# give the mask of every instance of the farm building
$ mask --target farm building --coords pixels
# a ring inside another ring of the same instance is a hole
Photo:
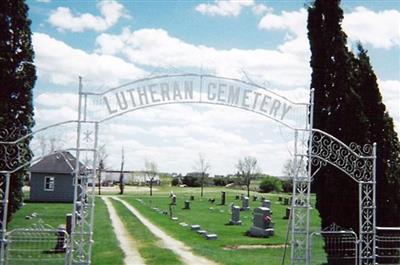
[[[64,151],[52,154],[44,158],[30,167],[30,201],[41,202],[73,202],[74,194],[73,179],[76,160],[74,156],[68,152]],[[81,167],[81,172],[85,172],[83,164],[80,163]]]
[[[142,171],[123,171],[124,177],[124,184],[136,185],[140,186],[147,185],[150,183],[150,178],[146,174],[146,172]],[[112,183],[119,182],[120,175],[120,171],[116,170],[105,170],[101,172],[101,177],[103,185],[105,184],[103,183]],[[160,185],[160,176],[156,175],[153,180],[153,185]]]

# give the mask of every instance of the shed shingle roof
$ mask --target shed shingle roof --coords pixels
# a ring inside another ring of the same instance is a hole
[[[30,172],[35,173],[51,173],[70,174],[74,172],[75,165],[76,159],[73,155],[66,151],[58,152],[45,157],[41,160],[30,167]],[[81,170],[85,169],[84,168],[84,164],[80,163]]]

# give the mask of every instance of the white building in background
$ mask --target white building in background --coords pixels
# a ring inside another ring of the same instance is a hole
[[[150,183],[150,177],[143,171],[123,171],[124,179],[124,184],[137,185],[146,185]],[[118,170],[106,170],[101,172],[101,178],[103,185],[107,185],[112,183],[119,182],[121,172]],[[156,175],[153,180],[153,185],[159,185],[160,183],[160,179],[159,175]]]

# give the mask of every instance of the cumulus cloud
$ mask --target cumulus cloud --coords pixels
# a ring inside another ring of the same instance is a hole
[[[201,68],[206,71],[221,76],[237,78],[243,78],[243,72],[249,72],[257,80],[268,80],[270,84],[283,86],[296,85],[300,86],[308,84],[310,74],[307,60],[300,58],[295,54],[285,51],[262,49],[249,50],[239,49],[233,49],[221,50],[201,45],[194,45],[177,38],[170,36],[165,30],[159,29],[141,29],[133,32],[128,29],[124,29],[122,33],[118,35],[104,33],[99,36],[96,41],[98,47],[97,52],[103,54],[120,55],[137,64],[167,69],[172,67],[177,68]]]
[[[35,52],[35,63],[38,68],[39,77],[43,77],[49,80],[51,83],[64,85],[78,82],[76,77],[82,76],[86,79],[97,84],[117,84],[125,80],[130,80],[142,77],[147,74],[132,63],[127,62],[120,58],[110,55],[101,55],[93,53],[88,53],[82,50],[73,48],[61,41],[55,39],[44,33],[34,33],[32,39]]]
[[[252,12],[256,15],[264,15],[266,13],[271,13],[273,12],[273,8],[271,7],[269,7],[264,4],[258,4],[252,7]]]
[[[400,80],[379,80],[379,84],[380,90],[383,96],[383,100],[386,106],[389,113],[394,120],[395,125],[398,132],[400,131]]]
[[[352,11],[344,15],[343,28],[347,35],[350,42],[359,41],[364,44],[369,44],[376,48],[383,48],[388,49],[400,45],[400,31],[399,27],[400,17],[400,12],[396,10],[373,11],[363,7],[357,7]],[[265,30],[279,30],[286,31],[286,41],[278,48],[284,51],[291,51],[300,55],[308,55],[309,47],[307,36],[307,11],[303,8],[297,11],[283,11],[279,14],[269,13],[263,16],[258,25],[259,28]]]
[[[45,3],[49,3],[52,1],[50,0],[36,0],[38,2]]]
[[[106,30],[117,23],[120,18],[126,16],[124,6],[120,3],[116,1],[112,0],[103,0],[98,3],[97,6],[100,12],[101,16],[96,16],[89,13],[79,14],[74,14],[69,8],[65,7],[59,7],[51,12],[48,22],[59,30],[66,30],[74,32],[82,32],[86,30],[93,30],[99,32],[105,31]]]
[[[231,17],[235,17],[239,15],[243,7],[250,6],[254,5],[254,0],[215,0],[214,4],[204,3],[197,5],[195,9],[199,12],[204,15],[217,16]]]
[[[363,7],[357,7],[355,10],[345,15],[343,23],[343,27],[348,36],[351,41],[361,41],[362,43],[369,44],[376,48],[381,48],[388,49],[396,46],[400,46],[400,10],[395,10],[373,11]]]
[[[212,163],[212,173],[221,174],[234,173],[236,163],[238,158],[250,154],[257,157],[262,168],[269,173],[279,175],[281,174],[282,164],[289,156],[293,135],[284,131],[265,129],[272,127],[273,122],[258,115],[221,106],[217,107],[186,105],[172,105],[136,111],[101,124],[100,129],[99,144],[106,144],[106,148],[109,155],[107,166],[111,169],[117,169],[120,162],[120,155],[121,147],[124,146],[126,158],[126,169],[137,170],[142,168],[146,158],[153,158],[159,165],[161,170],[168,171],[186,172],[194,170],[193,166],[199,152],[203,153]],[[76,94],[59,92],[43,92],[36,96],[35,100],[37,108],[36,114],[37,128],[56,122],[76,118],[77,100]],[[63,135],[73,135],[76,129],[73,125],[61,127]],[[74,142],[67,139],[63,143],[64,148],[74,147]],[[56,135],[61,132],[55,130],[52,135]],[[280,125],[274,124],[275,129]],[[258,132],[263,132],[262,136]]]

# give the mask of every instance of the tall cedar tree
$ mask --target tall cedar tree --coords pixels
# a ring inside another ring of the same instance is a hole
[[[361,77],[357,93],[361,96],[363,104],[364,111],[370,122],[371,142],[377,142],[377,165],[376,163],[377,182],[376,186],[377,190],[376,194],[377,202],[377,226],[385,226],[396,227],[400,226],[400,144],[397,134],[394,129],[393,121],[386,110],[386,108],[382,101],[382,99],[377,82],[377,78],[373,70],[367,53],[359,43],[358,48],[358,59],[359,69]]]
[[[34,124],[33,113],[32,90],[36,80],[36,71],[33,62],[34,53],[32,47],[30,26],[31,22],[28,18],[28,7],[23,0],[1,0],[0,3],[0,103],[0,128],[1,132],[14,130],[23,134],[30,132]],[[22,189],[23,183],[23,179],[26,174],[26,169],[23,169],[11,175],[8,216],[10,216],[20,208],[23,197]],[[27,139],[20,143],[25,155],[30,153],[29,144],[30,139]],[[9,137],[5,140],[11,141],[16,140],[19,136]]]
[[[308,9],[308,37],[310,42],[312,75],[311,88],[315,88],[314,113],[314,127],[327,132],[341,140],[346,144],[353,142],[360,144],[369,143],[369,122],[362,109],[361,100],[355,89],[360,78],[356,59],[346,46],[347,38],[341,27],[341,22],[343,18],[343,12],[339,5],[341,0],[317,0]],[[317,198],[316,207],[321,215],[321,226],[324,228],[334,223],[358,232],[358,186],[354,180],[332,166],[326,166],[317,174],[314,185]]]

